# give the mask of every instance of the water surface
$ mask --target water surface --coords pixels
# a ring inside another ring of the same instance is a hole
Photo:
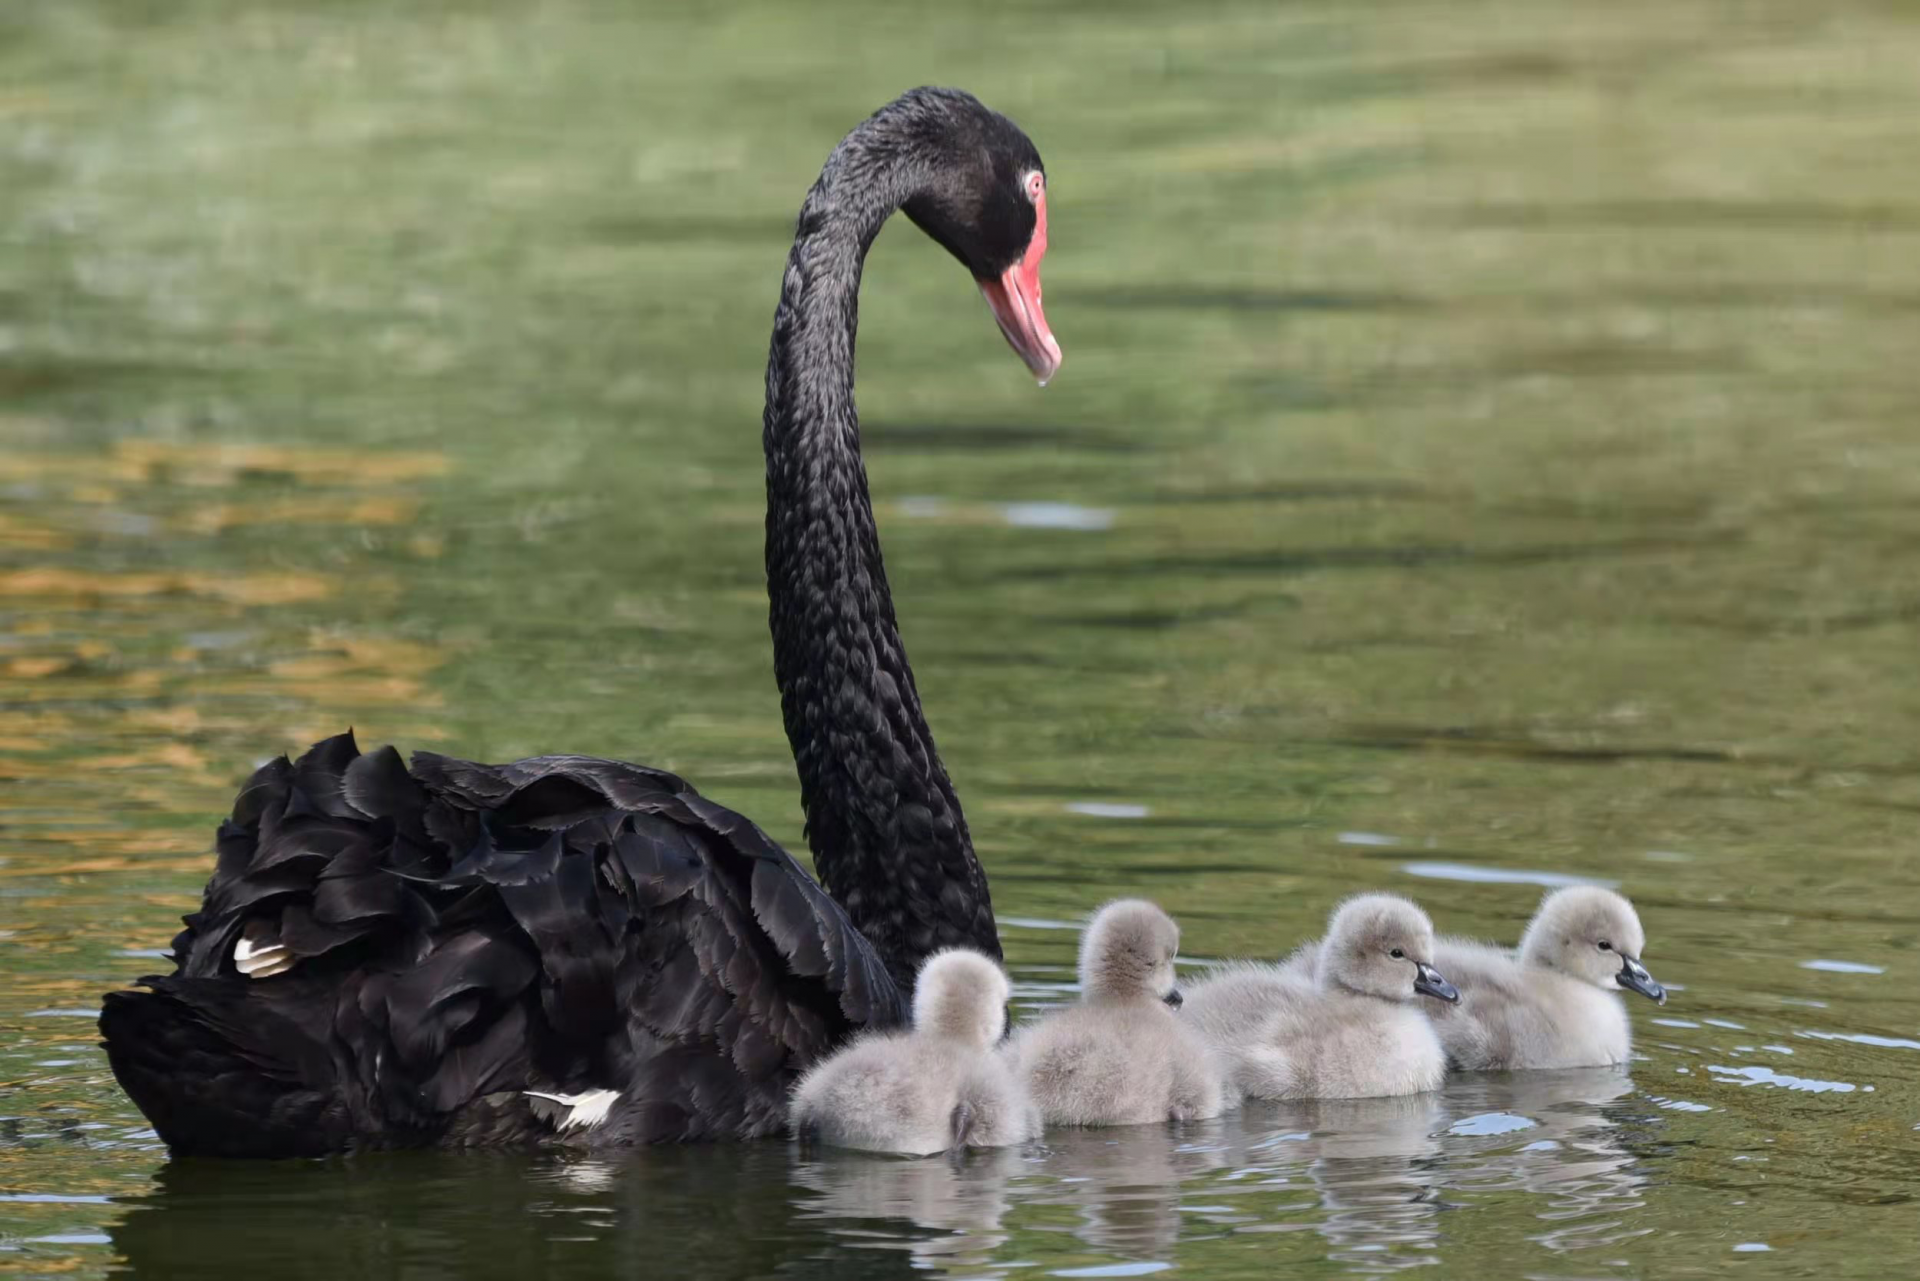
[[[1491,1276],[1892,1275],[1911,1260],[1920,1135],[1916,504],[1920,502],[1917,22],[1899,5],[1393,4],[648,8],[556,0],[508,17],[480,5],[68,4],[0,16],[0,1272],[24,1275],[877,1275],[1252,1276],[1398,1271]],[[1546,885],[1616,883],[1641,905],[1669,1006],[1638,1003],[1632,1071],[1458,1080],[1423,1100],[1253,1110],[1214,1124],[1051,1135],[1036,1148],[953,1161],[883,1161],[766,1144],[580,1160],[418,1155],[249,1167],[167,1162],[93,1044],[98,995],[152,968],[207,873],[211,825],[256,762],[334,731],[491,759],[575,749],[667,765],[800,849],[797,797],[769,671],[761,576],[760,368],[789,218],[825,151],[853,120],[915,81],[962,83],[1028,125],[1048,160],[1053,218],[1046,299],[1068,363],[1036,393],[949,259],[902,224],[875,246],[863,302],[860,399],[889,567],[922,693],[989,869],[1023,1009],[1069,998],[1076,923],[1113,893],[1151,894],[1179,916],[1194,958],[1280,954],[1360,887],[1415,894],[1446,929],[1512,940]]]

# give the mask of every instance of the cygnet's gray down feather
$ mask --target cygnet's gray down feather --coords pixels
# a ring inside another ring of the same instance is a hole
[[[922,967],[915,990],[913,1030],[865,1033],[806,1073],[796,1087],[789,1119],[795,1134],[834,1146],[906,1154],[928,1154],[960,1147],[996,1147],[1026,1142],[1040,1135],[1040,1119],[1018,1077],[993,1050],[1003,1030],[1010,988],[1002,969],[984,956],[962,948],[936,953]]]
[[[1018,1030],[1006,1051],[1048,1124],[1099,1126],[1204,1118],[1220,1114],[1224,1099],[1221,1067],[1202,1038],[1168,1004],[1178,999],[1172,966],[1178,943],[1178,926],[1155,905],[1139,900],[1119,900],[1098,911],[1083,934],[1080,961],[1081,1001]]]
[[[1426,1011],[1442,1005],[1449,988],[1430,963],[1435,948],[1430,920],[1417,906],[1396,896],[1373,894],[1350,899],[1332,914],[1326,944],[1305,946],[1280,965],[1241,963],[1228,966],[1191,988],[1183,1013],[1202,1031],[1228,1065],[1233,1085],[1247,1096],[1270,1099],[1349,1098],[1413,1094],[1437,1089],[1444,1076],[1446,1056]]]
[[[1622,896],[1598,887],[1576,885],[1547,894],[1516,951],[1461,938],[1440,938],[1437,962],[1462,994],[1458,1006],[1432,1013],[1452,1066],[1467,1070],[1547,1069],[1622,1064],[1631,1056],[1631,1027],[1619,993],[1625,987],[1664,1003],[1665,991],[1639,963],[1646,937],[1631,903]]]

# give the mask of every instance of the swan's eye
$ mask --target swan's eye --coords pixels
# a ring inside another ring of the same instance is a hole
[[[1025,190],[1029,200],[1038,203],[1044,191],[1044,175],[1038,171],[1028,174],[1025,183]]]
[[[1598,948],[1603,951],[1612,951],[1612,944],[1608,941],[1600,941],[1598,944]]]
[[[1403,949],[1396,947],[1390,951],[1389,955],[1394,959],[1404,959],[1405,955]]]

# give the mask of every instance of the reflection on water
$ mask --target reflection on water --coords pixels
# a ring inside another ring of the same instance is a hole
[[[7,807],[8,837],[0,880],[119,872],[173,873],[182,891],[206,871],[204,818],[229,800],[236,752],[251,760],[358,718],[426,742],[442,735],[422,714],[441,701],[426,681],[444,660],[436,646],[343,625],[340,595],[382,590],[360,562],[380,528],[409,522],[418,505],[412,489],[447,468],[442,454],[220,444],[200,446],[121,441],[109,451],[14,456],[0,468],[35,498],[34,510],[54,527],[13,567],[0,566],[0,605],[15,622],[0,649],[0,667],[9,679],[0,708],[0,781],[25,793]],[[218,535],[256,525],[279,533],[305,525],[331,527],[326,539],[360,540],[357,556],[306,553],[259,567]],[[59,951],[58,928],[29,921],[16,933],[40,952]],[[157,532],[213,537],[184,540],[164,562],[142,554]],[[145,923],[126,939],[157,947],[171,935],[171,921]]]
[[[132,1200],[111,1230],[114,1248],[135,1276],[163,1277],[271,1272],[303,1276],[407,1275],[431,1278],[684,1275],[749,1277],[771,1274],[790,1254],[825,1247],[827,1238],[809,1233],[784,1194],[785,1152],[776,1144],[747,1148],[697,1150],[660,1159],[580,1164],[502,1155],[456,1160],[427,1156],[305,1162],[272,1167],[272,1176],[236,1164],[173,1162],[158,1172],[150,1192]]]
[[[1607,1068],[1483,1077],[1462,1084],[1502,1114],[1525,1119],[1532,1124],[1503,1133],[1484,1155],[1467,1160],[1453,1185],[1463,1193],[1484,1194],[1521,1189],[1541,1199],[1533,1214],[1548,1227],[1531,1238],[1555,1252],[1611,1246],[1653,1230],[1628,1226],[1625,1216],[1641,1206],[1646,1177],[1624,1144],[1627,1112],[1605,1106],[1633,1096],[1634,1086],[1627,1073]]]
[[[1039,1163],[1033,1155],[1010,1148],[954,1156],[892,1159],[836,1152],[797,1161],[792,1170],[792,1192],[803,1216],[823,1220],[825,1230],[842,1244],[907,1251],[918,1268],[980,1275],[994,1267],[994,1254],[1010,1237],[1003,1224],[1012,1204],[1012,1181]]]
[[[1328,1240],[1329,1257],[1355,1265],[1356,1270],[1379,1271],[1437,1263],[1438,1199],[1437,1163],[1444,1113],[1433,1095],[1407,1099],[1324,1102],[1309,1111],[1314,1133],[1296,1148],[1281,1149],[1307,1158],[1306,1173],[1325,1213],[1315,1229]]]
[[[1045,1137],[1050,1156],[1044,1167],[1049,1179],[1034,1189],[1029,1200],[1044,1209],[1045,1230],[1067,1233],[1097,1254],[1150,1259],[1166,1257],[1181,1236],[1184,1198],[1200,1175],[1223,1167],[1228,1157],[1217,1135],[1219,1121],[1175,1127],[1144,1126],[1052,1131]]]
[[[1440,1263],[1442,1212],[1515,1195],[1537,1225],[1528,1237],[1552,1253],[1613,1247],[1645,1232],[1624,1222],[1645,1201],[1646,1180],[1626,1136],[1644,1117],[1627,1076],[1610,1071],[1464,1079],[1442,1094],[1402,1099],[1263,1105],[1207,1124],[1057,1131],[1030,1148],[907,1160],[769,1144],[574,1158],[405,1154],[266,1167],[204,1162],[170,1162],[143,1194],[119,1200],[108,1232],[135,1276],[166,1276],[195,1265],[336,1275],[377,1263],[419,1276],[667,1274],[734,1278],[772,1270],[803,1275],[884,1275],[902,1255],[917,1269],[959,1276],[1011,1276],[1039,1267],[1055,1275],[1163,1263],[1197,1249],[1293,1258],[1303,1233],[1323,1243],[1316,1253],[1360,1274]],[[1487,1135],[1457,1120],[1499,1113],[1522,1127]]]

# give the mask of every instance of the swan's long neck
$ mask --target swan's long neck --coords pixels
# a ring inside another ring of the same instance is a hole
[[[885,219],[912,194],[919,167],[906,149],[874,134],[871,120],[838,147],[803,206],[783,280],[768,362],[764,438],[768,495],[766,558],[776,673],[807,820],[807,834],[821,880],[878,950],[905,989],[923,957],[943,947],[962,945],[1000,955],[985,879],[972,851],[967,825],[924,718],[887,583],[862,459],[853,393],[857,298],[864,256]]]

